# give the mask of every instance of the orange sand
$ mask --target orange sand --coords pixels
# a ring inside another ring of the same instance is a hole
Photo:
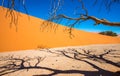
[[[85,31],[77,30],[76,31],[74,28],[73,33],[75,37],[71,38],[73,39],[70,38],[68,33],[63,31],[63,28],[64,30],[65,26],[59,26],[56,32],[52,31],[50,31],[50,27],[49,29],[48,27],[49,31],[46,30],[42,32],[40,29],[40,27],[42,23],[44,20],[39,19],[31,16],[29,16],[30,20],[29,20],[27,15],[20,13],[20,15],[18,17],[18,22],[17,27],[18,25],[18,30],[16,33],[16,29],[14,23],[10,29],[10,17],[5,18],[6,10],[8,9],[0,7],[0,52],[7,51],[19,50],[30,49],[34,49],[39,47],[46,48],[55,47],[72,46],[86,45],[95,44],[113,44],[120,43],[120,38],[118,37],[111,37],[98,34],[86,32]]]

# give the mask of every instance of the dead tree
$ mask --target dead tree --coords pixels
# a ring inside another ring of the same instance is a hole
[[[63,0],[55,0],[58,4],[59,5],[55,4],[51,6],[55,6],[52,10],[52,12],[50,14],[50,19],[49,17],[48,21],[52,21],[58,23],[58,22],[61,23],[61,20],[64,19],[68,20],[70,22],[71,20],[71,24],[66,25],[70,27],[68,30],[69,34],[72,35],[74,35],[72,33],[72,29],[75,25],[80,23],[83,22],[90,20],[94,21],[96,23],[93,25],[97,25],[101,24],[109,26],[116,26],[120,27],[120,22],[112,22],[104,18],[101,19],[96,17],[97,16],[93,16],[89,15],[88,9],[84,6],[86,5],[83,0],[76,0],[82,5],[78,6],[82,8],[79,10],[84,10],[85,13],[77,12],[79,16],[75,18],[74,17],[70,17],[65,14],[62,13],[58,14],[57,12],[61,11],[60,10],[61,7],[62,9],[62,5],[59,4],[63,2],[61,1],[65,1]],[[120,0],[108,0],[104,1],[106,0],[101,0],[101,6],[103,4],[104,4],[107,11],[108,10],[109,10],[113,4],[113,3],[117,3],[120,4]],[[94,3],[93,5],[97,5],[100,1],[98,0],[93,0],[93,4]],[[71,2],[73,1],[75,0],[71,0]]]
[[[51,9],[49,13],[48,23],[50,21],[51,23],[51,21],[59,23],[59,21],[60,23],[62,19],[66,19],[71,21],[71,20],[75,21],[68,25],[69,27],[69,29],[66,29],[70,32],[68,33],[72,35],[72,29],[76,24],[87,21],[87,20],[91,20],[95,22],[95,25],[104,24],[102,25],[113,26],[118,26],[118,27],[120,26],[120,22],[112,22],[104,18],[101,19],[96,17],[97,16],[93,16],[89,15],[88,9],[84,6],[86,5],[83,0],[77,0],[80,4],[81,9],[79,10],[84,10],[85,13],[78,12],[76,13],[80,13],[78,17],[75,18],[71,17],[68,16],[62,13],[58,14],[58,13],[61,9],[64,4],[64,0],[51,0],[51,5],[50,9]],[[8,4],[7,8],[8,6],[8,11],[6,12],[6,16],[10,16],[11,18],[11,23],[15,23],[13,24],[17,25],[17,24],[18,16],[15,14],[14,9],[15,11],[18,10],[15,6],[16,6],[16,4],[15,0],[8,0]],[[120,0],[101,0],[101,3],[105,5],[106,10],[110,9],[113,4],[113,3],[117,3],[120,4]],[[21,6],[25,9],[26,13],[27,15],[28,13],[27,9],[25,5],[25,0],[18,0],[18,2],[20,5]],[[41,28],[45,29],[43,28],[47,28],[48,25],[51,29],[54,25],[54,24],[51,26],[50,27],[49,23],[46,25],[43,24],[42,23]],[[94,4],[92,5],[97,5],[99,2],[99,0],[93,0],[93,2]],[[5,0],[2,0],[2,6],[4,6]],[[75,0],[70,0],[70,2],[72,2]],[[57,26],[56,26],[53,28],[57,28]],[[16,28],[17,30],[17,26],[16,25]]]

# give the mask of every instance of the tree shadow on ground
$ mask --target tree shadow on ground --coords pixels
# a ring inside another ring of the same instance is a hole
[[[100,54],[96,55],[94,53],[92,54],[93,51],[89,50],[82,49],[83,53],[79,52],[75,49],[68,49],[68,51],[64,50],[60,51],[62,50],[53,51],[48,49],[47,53],[48,52],[64,56],[68,58],[80,61],[82,61],[92,66],[93,68],[99,70],[97,71],[91,71],[77,70],[66,70],[62,71],[54,72],[51,74],[48,75],[52,75],[61,74],[65,73],[63,74],[68,73],[79,73],[84,75],[85,76],[120,76],[120,71],[114,72],[109,71],[102,68],[89,61],[85,60],[87,59],[101,63],[106,63],[114,66],[119,68],[120,66],[119,62],[117,63],[113,61],[109,60],[106,58],[104,57],[110,54],[115,55],[112,57],[116,58],[120,58],[120,56],[117,55],[120,55],[113,52],[118,51],[120,50],[114,50],[112,49],[108,50],[104,50],[104,52]],[[48,76],[46,75],[36,75],[39,76]],[[116,55],[118,56],[115,56]]]
[[[85,76],[120,76],[120,71],[114,72],[109,71],[102,68],[96,65],[89,61],[88,61],[84,59],[89,59],[97,62],[101,62],[99,61],[101,60],[114,66],[119,67],[120,65],[112,61],[105,59],[104,56],[111,53],[112,52],[117,50],[107,50],[103,53],[99,55],[91,54],[92,51],[88,50],[86,50],[82,49],[84,53],[81,53],[76,50],[77,49],[72,49],[68,51],[63,50],[61,51],[54,51],[54,52],[48,49],[47,48],[47,52],[52,53],[59,54],[68,58],[80,61],[82,61],[92,66],[93,68],[99,70],[97,71],[93,71],[77,70],[60,70],[47,67],[45,67],[39,66],[40,62],[44,60],[46,58],[44,57],[37,57],[31,58],[27,56],[22,58],[18,57],[10,56],[2,57],[0,58],[0,62],[2,62],[2,64],[0,64],[0,76],[5,75],[16,72],[21,70],[25,70],[29,71],[29,69],[41,69],[50,71],[53,73],[48,74],[32,75],[35,76],[52,76],[60,74],[83,74]],[[33,65],[31,65],[31,62],[29,62],[34,60],[36,60],[35,64]],[[73,55],[68,55],[71,54]],[[83,56],[85,57],[82,57]]]

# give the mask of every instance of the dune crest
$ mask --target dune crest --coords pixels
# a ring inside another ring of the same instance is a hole
[[[18,20],[17,25],[18,29],[16,33],[16,28],[14,24],[11,25],[11,29],[10,26],[10,17],[5,17],[7,9],[5,8],[0,7],[0,39],[0,52],[5,51],[22,50],[28,49],[43,48],[59,47],[72,46],[86,45],[95,44],[119,44],[120,42],[120,38],[116,37],[111,37],[98,34],[86,32],[84,31],[74,29],[73,32],[73,33],[75,37],[71,38],[73,39],[70,38],[68,33],[63,31],[63,29],[66,27],[64,26],[57,25],[59,26],[56,31],[57,32],[51,31],[49,31],[53,29],[48,29],[51,27],[45,28],[49,30],[42,31],[40,30],[41,24],[42,24],[44,20],[30,16],[29,15],[30,20],[29,18],[28,20],[28,15],[20,13],[18,16]]]

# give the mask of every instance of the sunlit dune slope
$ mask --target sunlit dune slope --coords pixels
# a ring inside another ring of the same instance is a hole
[[[73,46],[85,45],[94,44],[111,44],[120,43],[120,38],[116,37],[111,37],[98,34],[86,32],[85,31],[77,30],[74,29],[72,32],[74,35],[74,37],[72,39],[70,38],[68,33],[64,31],[65,26],[60,26],[58,27],[56,32],[52,31],[51,30],[49,27],[47,27],[48,31],[47,30],[43,31],[40,30],[41,24],[42,24],[44,20],[40,19],[30,16],[23,14],[22,13],[18,14],[18,20],[17,25],[18,29],[16,33],[16,28],[14,24],[11,25],[11,29],[10,26],[10,17],[5,17],[7,9],[5,8],[0,7],[0,52],[5,51],[20,50],[29,49],[42,48],[40,47],[45,48],[56,47]],[[44,30],[43,28],[42,30]]]

